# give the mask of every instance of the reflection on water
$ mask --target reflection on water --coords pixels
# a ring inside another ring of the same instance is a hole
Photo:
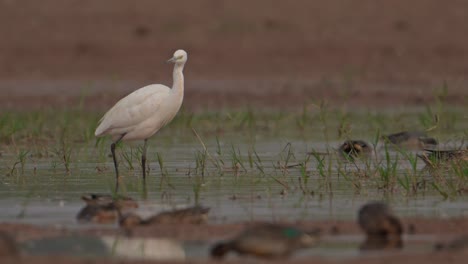
[[[185,251],[181,243],[173,240],[154,238],[148,239],[106,236],[102,237],[78,236],[66,236],[64,237],[48,238],[37,240],[28,241],[20,245],[23,252],[30,255],[46,255],[61,254],[79,256],[85,256],[96,257],[100,256],[105,257],[134,258],[139,259],[166,260],[185,260],[186,256]]]
[[[69,255],[85,257],[110,257],[140,259],[163,260],[172,260],[203,259],[210,258],[210,250],[216,242],[212,241],[179,241],[161,238],[131,238],[123,236],[111,236],[95,237],[75,235],[76,236],[67,236],[34,240],[21,243],[20,248],[23,253],[29,255],[50,255],[54,254]],[[371,254],[376,255],[388,254],[390,251],[385,250],[383,251],[374,249],[370,251],[360,251],[360,247],[365,239],[362,235],[338,235],[325,237],[318,245],[311,248],[306,248],[296,252],[291,258],[302,259],[313,256],[319,256],[336,259],[353,258]],[[429,252],[433,250],[433,245],[434,237],[430,236],[406,236],[404,243],[405,247],[401,250],[405,252]],[[234,259],[243,257],[236,254],[228,254],[227,259]]]
[[[400,236],[391,237],[373,236],[368,236],[365,240],[360,246],[360,249],[364,251],[373,250],[394,250],[403,248],[403,242]]]

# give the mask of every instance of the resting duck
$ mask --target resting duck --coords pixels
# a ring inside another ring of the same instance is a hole
[[[403,231],[402,225],[399,219],[394,215],[389,206],[381,202],[370,202],[361,207],[358,213],[358,223],[361,228],[366,234],[366,241],[361,245],[361,249],[372,249],[395,248],[401,248],[403,245],[401,238]]]
[[[105,206],[111,204],[115,204],[117,207],[122,208],[138,208],[138,204],[135,200],[130,197],[125,196],[116,194],[115,196],[108,194],[86,194],[88,195],[84,195],[80,198],[88,205],[98,205]]]
[[[234,251],[241,255],[250,255],[265,258],[284,258],[289,256],[298,249],[310,247],[318,243],[319,236],[319,231],[315,230],[312,232],[306,232],[291,226],[269,223],[264,223],[251,226],[247,228],[240,234],[232,240],[216,244],[211,251],[211,256],[215,258],[222,258],[230,251]]]
[[[413,149],[421,149],[428,146],[434,146],[438,144],[437,140],[433,138],[427,136],[426,132],[416,131],[404,131],[388,135],[384,135],[382,138],[387,142],[398,146]]]
[[[208,215],[210,208],[199,206],[196,206],[187,208],[169,211],[165,211],[158,214],[150,217],[146,219],[143,219],[139,216],[135,214],[131,213],[122,216],[119,220],[119,225],[127,228],[139,225],[164,224],[202,224],[206,223],[208,219]]]
[[[362,140],[346,140],[341,146],[340,144],[339,150],[340,152],[344,157],[353,159],[358,157],[367,155],[372,153],[372,148],[369,144]]]
[[[443,164],[456,163],[460,164],[461,163],[468,162],[468,146],[464,149],[452,150],[443,150],[425,149],[426,153],[418,155],[424,162],[427,166],[431,168],[435,168]]]
[[[116,222],[117,217],[121,211],[137,208],[138,204],[132,198],[124,196],[114,196],[106,194],[88,194],[81,197],[86,204],[79,212],[76,217],[79,222],[83,223],[90,222],[103,224]]]

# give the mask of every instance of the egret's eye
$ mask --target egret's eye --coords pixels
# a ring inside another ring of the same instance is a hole
[[[177,61],[178,60],[183,58],[183,55],[181,55],[177,57]]]

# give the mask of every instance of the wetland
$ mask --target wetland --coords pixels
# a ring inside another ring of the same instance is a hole
[[[133,240],[122,242],[121,250],[130,247],[125,245],[160,243],[173,245],[173,241],[151,241],[150,233],[182,242],[176,251],[190,259],[207,259],[208,250],[214,241],[250,222],[283,222],[309,226],[326,224],[325,230],[339,229],[355,221],[359,207],[371,200],[384,200],[402,219],[420,219],[415,222],[433,219],[464,219],[468,212],[467,199],[468,169],[465,163],[454,163],[443,169],[430,169],[417,155],[425,151],[419,147],[411,148],[390,144],[383,136],[397,131],[420,130],[437,140],[439,149],[460,149],[464,147],[467,131],[464,108],[447,106],[442,102],[423,108],[414,108],[401,111],[348,111],[329,108],[325,102],[304,106],[301,111],[256,111],[250,108],[234,110],[191,112],[183,109],[173,122],[150,139],[148,151],[148,175],[145,182],[141,177],[141,141],[119,144],[117,151],[122,173],[120,194],[132,197],[139,203],[138,214],[147,217],[157,212],[201,204],[211,208],[208,219],[209,227],[202,227],[212,235],[201,235],[189,225],[179,232],[169,228],[153,228],[149,233],[134,231]],[[115,221],[105,225],[79,223],[75,217],[84,204],[79,197],[91,193],[113,193],[115,181],[109,138],[95,138],[93,133],[101,114],[87,111],[78,106],[58,112],[53,110],[5,111],[1,118],[1,190],[0,205],[3,209],[0,221],[44,227],[37,233],[45,235],[44,242],[27,239],[20,246],[29,255],[42,255],[60,251],[75,255],[87,252],[86,248],[74,252],[76,245],[86,245],[91,240],[100,245],[91,255],[103,257],[115,254],[128,258],[127,253],[113,253],[108,250],[118,244],[113,236],[118,229]],[[328,258],[358,256],[358,246],[361,238],[353,232],[335,236],[329,235],[319,247],[297,255],[297,260],[312,255]],[[340,152],[339,146],[348,139],[361,139],[370,145],[371,153],[364,156],[350,157]],[[411,244],[405,250],[430,251],[438,236],[430,234],[407,235],[404,242]],[[99,230],[108,236],[89,237],[90,230]],[[58,228],[67,235],[52,235],[49,227]],[[63,241],[68,247],[59,249],[53,247]],[[150,259],[159,257],[145,254],[138,256]],[[330,223],[341,223],[333,227]]]
[[[467,43],[467,4],[461,1],[448,4],[435,0],[378,2],[374,1],[256,1],[250,3],[206,0],[186,2],[184,8],[175,2],[107,0],[85,2],[44,0],[40,1],[0,1],[0,144],[0,263],[146,263],[163,262],[218,263],[273,262],[230,253],[222,260],[210,258],[213,247],[223,242],[236,241],[241,244],[257,238],[268,244],[268,232],[246,232],[252,225],[266,223],[284,224],[303,231],[320,229],[319,244],[298,251],[279,263],[465,263],[468,224],[467,167],[463,159],[440,162],[422,148],[464,151],[468,134]],[[127,142],[116,147],[121,173],[119,194],[114,193],[115,177],[109,138],[95,138],[94,134],[99,118],[118,100],[138,88],[151,83],[171,84],[171,67],[163,63],[173,51],[181,47],[191,54],[184,72],[186,80],[183,107],[174,120],[149,140],[146,182],[141,179],[142,142]],[[403,235],[397,239],[400,248],[365,237],[358,224],[358,210],[374,199],[385,202],[400,221]],[[205,224],[143,224],[128,228],[119,227],[120,212],[113,204],[120,195],[131,197],[138,206],[131,211],[149,223],[152,216],[198,205],[210,208]],[[77,220],[78,213],[87,206],[82,197],[99,197],[111,197],[106,224]],[[418,136],[414,144],[394,145],[388,136],[403,131]],[[359,250],[380,245],[382,250]]]

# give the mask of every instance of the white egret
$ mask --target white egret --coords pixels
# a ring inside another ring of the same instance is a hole
[[[175,64],[173,72],[173,82],[172,89],[162,84],[154,84],[143,87],[133,92],[116,103],[102,118],[99,125],[96,129],[95,134],[98,137],[111,134],[113,141],[111,148],[115,168],[116,178],[116,191],[118,190],[119,176],[118,164],[115,154],[115,146],[119,141],[144,140],[141,163],[142,162],[143,177],[145,180],[146,174],[146,160],[147,140],[173,119],[179,110],[183,101],[184,87],[184,82],[183,69],[188,57],[187,53],[183,50],[177,50],[169,61]]]

